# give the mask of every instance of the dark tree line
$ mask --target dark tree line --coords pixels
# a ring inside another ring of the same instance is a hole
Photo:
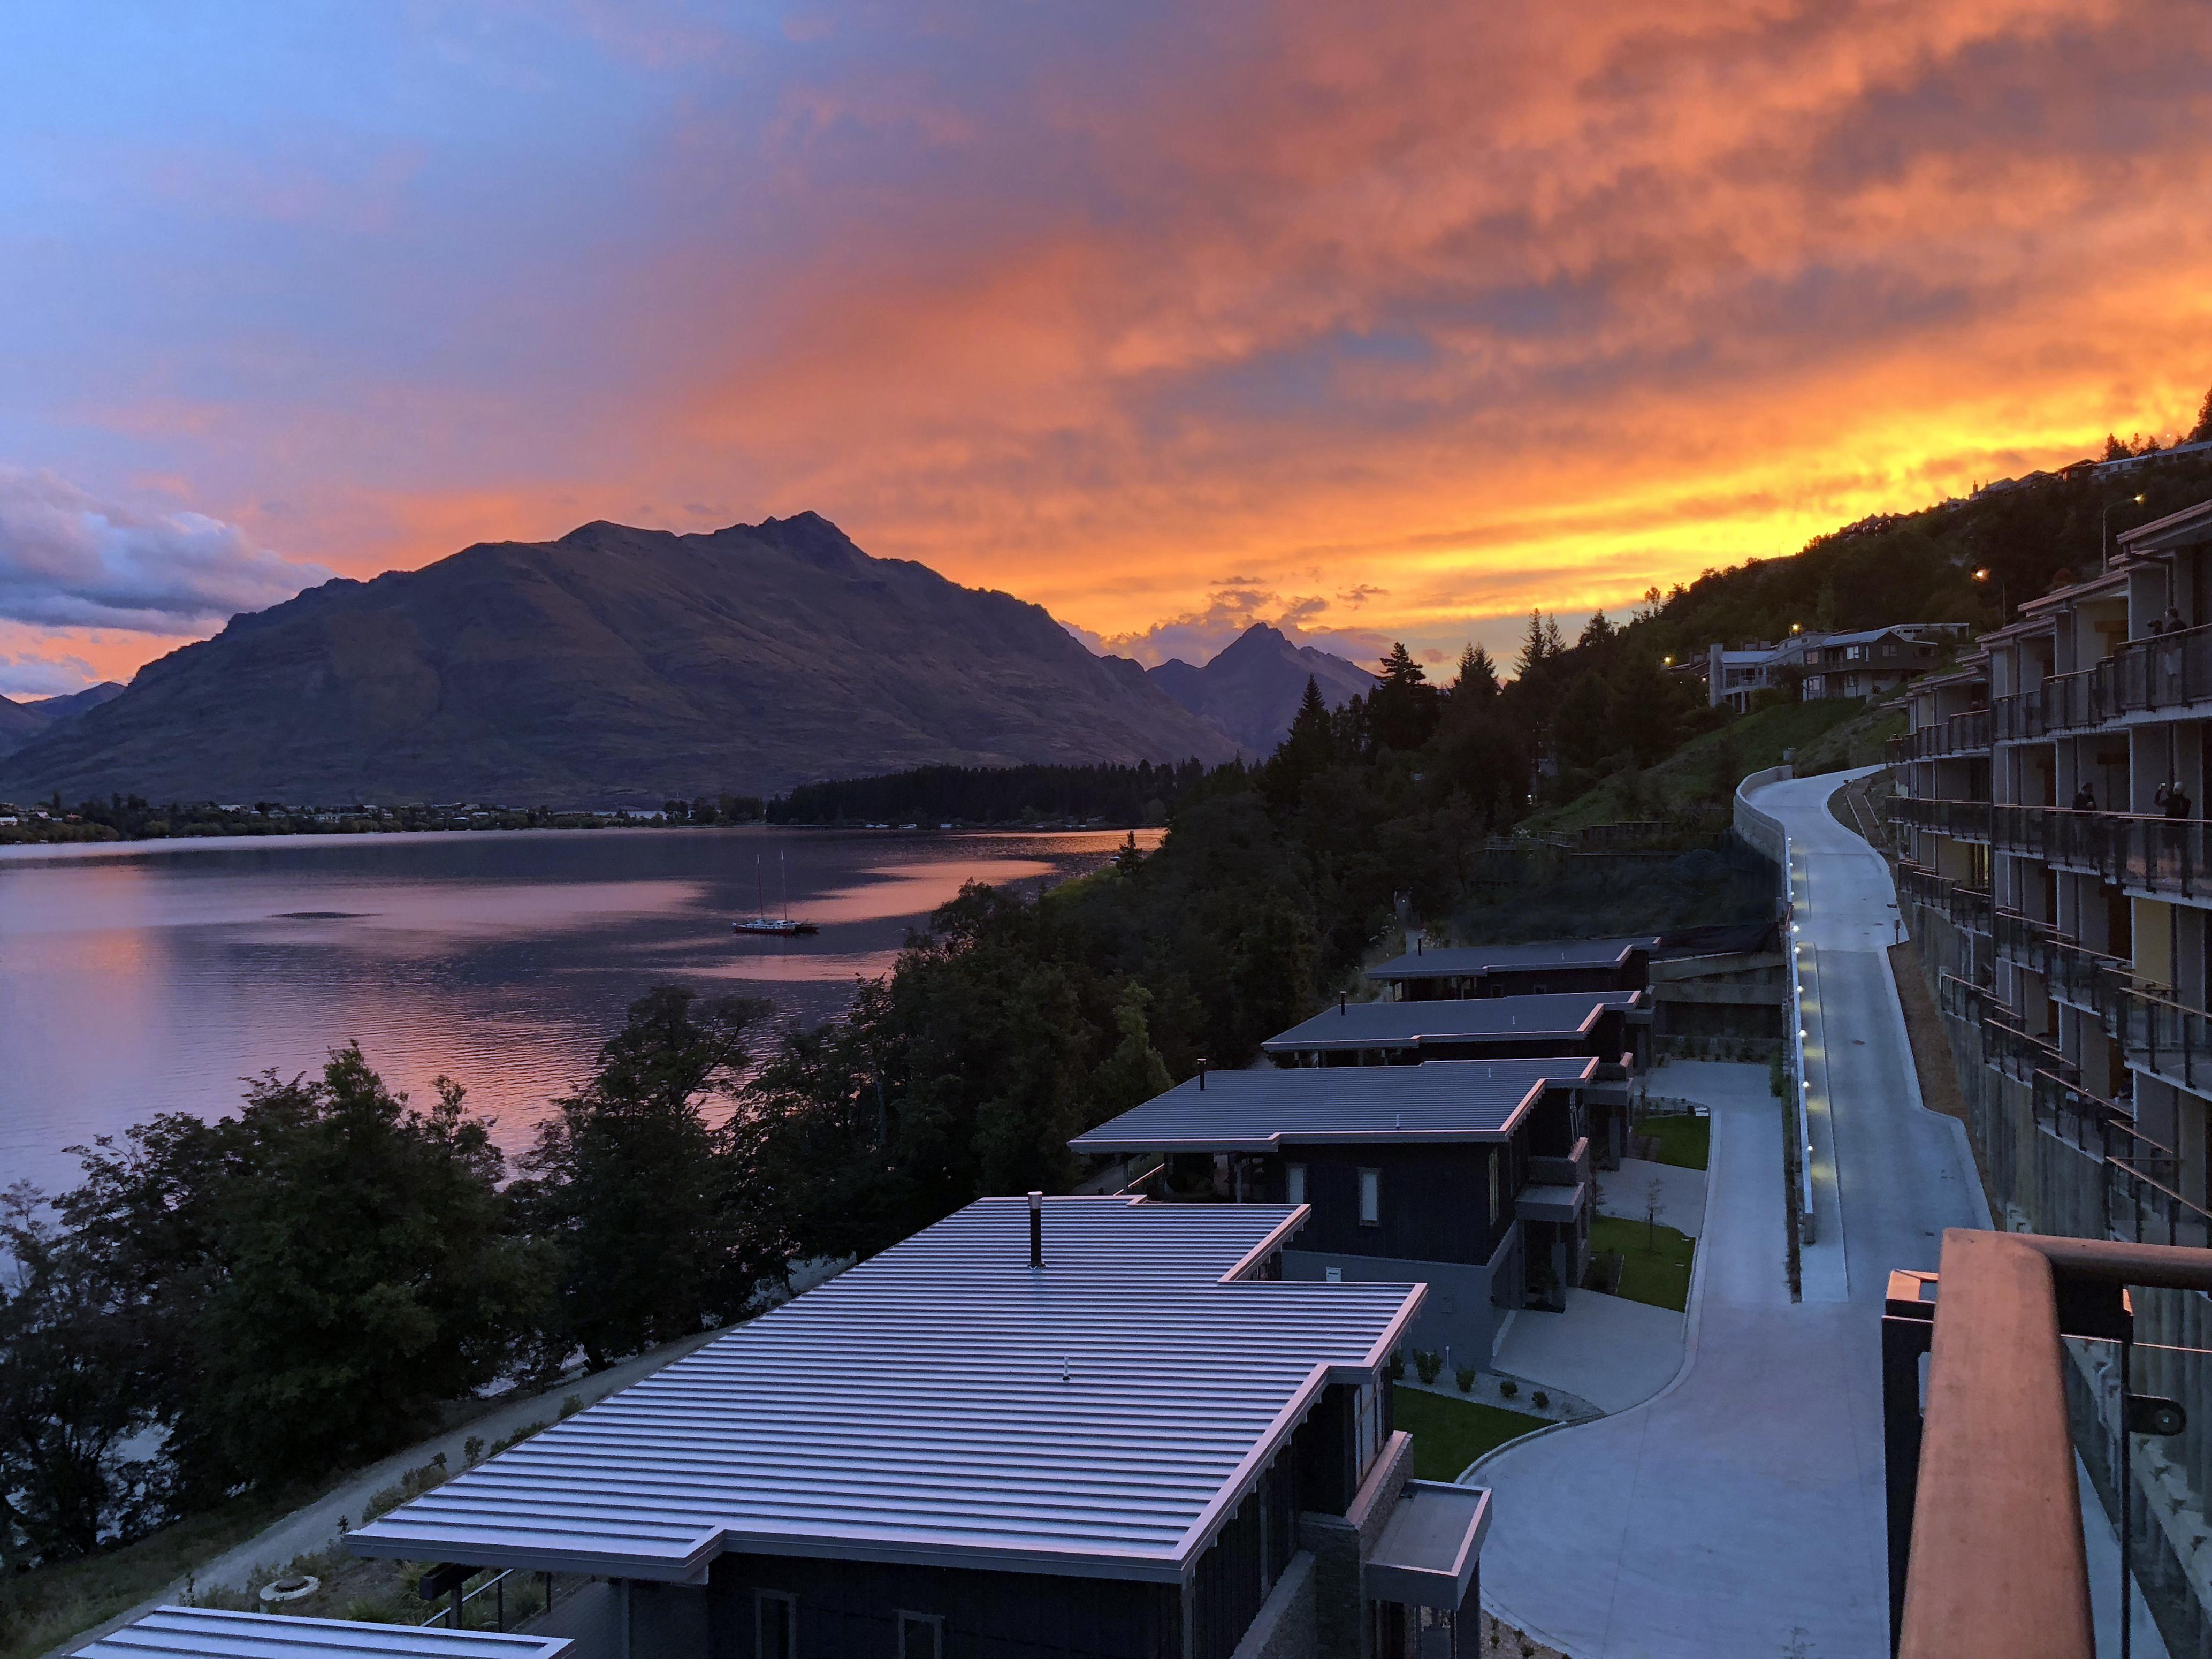
[[[1028,819],[1103,819],[1117,825],[1160,824],[1180,799],[1206,776],[1207,768],[1192,759],[1177,764],[1023,765],[1002,768],[931,766],[879,776],[803,785],[767,804],[766,815],[771,823],[802,824],[904,823],[1012,823]]]

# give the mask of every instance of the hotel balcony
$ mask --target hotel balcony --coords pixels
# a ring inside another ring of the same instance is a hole
[[[2137,717],[2212,714],[2212,626],[2130,641],[2094,667],[2045,680],[2037,690],[2004,702],[2038,702],[2041,724],[2049,732],[2082,732]]]
[[[1893,752],[1893,760],[1915,761],[1986,754],[1991,746],[1992,721],[1990,709],[1978,709],[1955,714],[1914,731],[1900,740]]]
[[[1992,738],[1998,743],[2042,740],[2050,736],[2041,690],[1998,698],[1991,705]]]
[[[1893,796],[1887,805],[1888,817],[1893,825],[1935,831],[1964,840],[1987,842],[1991,839],[1990,804],[1987,802]]]
[[[2032,857],[2062,869],[2097,875],[2109,883],[2152,896],[2212,899],[2212,823],[2159,817],[2002,804],[1980,809],[1990,815],[1992,844],[1997,850]],[[1969,803],[1915,802],[1916,806],[1972,805]],[[1937,822],[1922,827],[1943,829]]]
[[[1942,914],[1956,927],[1982,934],[1992,934],[1995,912],[1990,893],[1937,875],[1908,861],[1899,865],[1897,881],[1901,897]]]

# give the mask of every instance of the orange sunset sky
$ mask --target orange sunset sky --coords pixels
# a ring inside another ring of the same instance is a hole
[[[1279,620],[1353,655],[1400,636],[1440,661],[1471,638],[1508,645],[1531,605],[1567,620],[1744,558],[1787,553],[1838,523],[2095,452],[2106,434],[2186,428],[2212,377],[2212,34],[2198,0],[1430,6],[470,4],[50,9],[15,18],[0,64],[0,691],[40,696],[113,676],[317,580],[421,564],[480,538],[546,538],[599,517],[687,531],[815,508],[868,549],[1037,601],[1098,646],[1201,659],[1252,619]]]

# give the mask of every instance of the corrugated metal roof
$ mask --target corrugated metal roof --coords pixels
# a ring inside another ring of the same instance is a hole
[[[558,1659],[573,1647],[567,1638],[362,1623],[166,1605],[75,1651],[79,1659]]]
[[[1305,1206],[1146,1204],[1115,1198],[1052,1198],[1044,1203],[1044,1270],[1030,1269],[1026,1200],[984,1200],[350,1534],[362,1553],[675,1579],[695,1577],[725,1549],[1178,1581],[1328,1381],[1371,1377],[1425,1293],[1421,1285],[1238,1281],[1305,1221]]]
[[[1503,971],[1525,971],[1551,968],[1566,969],[1624,966],[1633,951],[1650,951],[1658,949],[1662,940],[1655,936],[1601,939],[1559,940],[1519,945],[1488,945],[1430,949],[1419,953],[1405,953],[1367,971],[1366,977],[1384,982],[1412,978],[1462,976]]]
[[[1413,1066],[1272,1067],[1211,1073],[1202,1090],[1194,1078],[1073,1140],[1078,1152],[1115,1154],[1127,1151],[1270,1151],[1285,1144],[1498,1141],[1506,1139],[1547,1086],[1574,1086],[1588,1081],[1599,1063],[1594,1055],[1556,1058],[1433,1061]]]
[[[1640,992],[1563,992],[1529,996],[1363,1003],[1328,1010],[1263,1042],[1262,1048],[1272,1054],[1337,1049],[1405,1048],[1486,1041],[1516,1042],[1553,1037],[1567,1038],[1588,1033],[1602,1012],[1640,1006]]]

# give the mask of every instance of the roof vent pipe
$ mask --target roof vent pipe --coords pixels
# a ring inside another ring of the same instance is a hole
[[[1043,1266],[1042,1236],[1042,1192],[1034,1190],[1028,1193],[1030,1233],[1030,1266],[1032,1269],[1041,1269]]]
[[[1196,1062],[1196,1072],[1198,1085],[1200,1091],[1205,1091],[1206,1085],[1206,1075],[1208,1066],[1207,1060],[1201,1056]]]

